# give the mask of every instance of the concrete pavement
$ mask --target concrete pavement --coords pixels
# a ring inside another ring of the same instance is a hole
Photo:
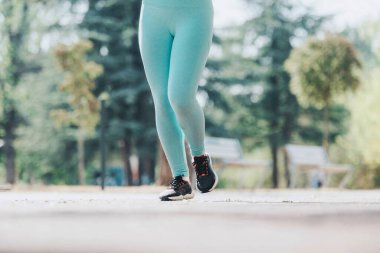
[[[227,191],[219,190],[206,194],[197,193],[195,199],[181,202],[160,202],[156,194],[164,188],[157,187],[145,187],[143,188],[113,188],[101,193],[96,187],[83,190],[51,189],[47,191],[20,191],[0,192],[0,253],[24,252],[55,253],[77,252],[86,253],[105,252],[109,253],[118,252],[191,253],[232,252],[243,253],[247,252],[300,253],[320,252],[343,253],[380,253],[380,191],[296,190]]]

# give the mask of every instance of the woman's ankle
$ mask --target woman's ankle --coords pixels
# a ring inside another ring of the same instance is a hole
[[[205,152],[203,153],[198,155],[197,153],[197,155],[193,155],[193,157],[203,157],[209,155]]]

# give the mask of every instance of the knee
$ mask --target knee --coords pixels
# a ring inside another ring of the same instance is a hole
[[[167,116],[170,114],[171,109],[171,105],[167,97],[162,97],[154,99],[154,104],[156,115]]]
[[[176,113],[184,113],[190,110],[193,105],[193,100],[189,97],[185,97],[172,94],[170,94],[169,97],[169,101],[173,109]]]

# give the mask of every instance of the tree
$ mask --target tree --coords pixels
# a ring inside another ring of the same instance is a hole
[[[288,143],[303,127],[298,123],[298,118],[302,110],[295,97],[290,91],[289,84],[290,78],[283,65],[293,48],[293,43],[305,39],[307,35],[316,33],[327,18],[314,15],[312,11],[299,5],[295,6],[285,0],[255,1],[247,0],[248,8],[252,8],[254,16],[238,27],[228,27],[218,32],[214,38],[214,46],[216,54],[211,56],[208,62],[206,75],[207,85],[201,85],[201,96],[206,99],[205,108],[207,131],[213,135],[229,136],[241,139],[244,149],[265,148],[269,147],[270,153],[273,163],[272,183],[273,187],[277,187],[279,170],[278,161],[278,151],[284,143]]]
[[[82,18],[84,14],[79,8],[81,4],[71,4],[72,0],[55,1],[37,0],[29,0],[29,28],[31,36],[28,36],[25,45],[25,50],[21,53],[22,58],[27,60],[26,67],[30,69],[40,67],[41,71],[30,71],[23,74],[13,92],[17,110],[21,121],[17,128],[15,143],[17,171],[17,179],[29,183],[40,182],[51,184],[77,184],[76,170],[77,166],[76,151],[76,142],[72,135],[70,128],[57,128],[50,114],[52,109],[61,108],[67,104],[67,95],[57,89],[63,78],[63,72],[56,63],[49,51],[55,44],[64,40],[68,43],[76,39],[77,29],[77,20]],[[97,169],[89,164],[92,158],[97,152],[97,145],[92,145],[93,143],[97,144],[97,139],[86,140],[86,157],[87,171]],[[61,22],[64,17],[71,17],[65,23]]]
[[[245,95],[246,99],[241,101],[253,100],[248,98],[251,97],[255,102],[252,106],[257,106],[255,115],[259,118],[255,121],[261,125],[266,131],[265,137],[269,146],[272,162],[272,181],[273,187],[279,187],[278,176],[279,172],[278,165],[278,150],[285,143],[289,142],[297,126],[297,120],[299,112],[299,105],[295,97],[290,91],[289,85],[290,77],[284,68],[284,64],[290,53],[293,48],[292,42],[296,39],[302,39],[308,34],[312,34],[316,33],[326,18],[313,15],[312,11],[301,6],[292,5],[286,0],[254,1],[246,0],[254,8],[257,15],[245,22],[241,29],[244,34],[244,49],[251,49],[251,54],[249,58],[260,67],[251,71],[256,71],[257,79],[253,84],[261,86],[261,91],[257,92],[258,89],[253,89]],[[297,35],[302,33],[302,37]]]
[[[143,183],[149,183],[154,181],[154,171],[157,152],[157,135],[155,127],[153,102],[150,90],[145,77],[138,44],[138,29],[139,15],[141,4],[141,0],[131,0],[127,1],[121,0],[110,1],[96,0],[89,0],[89,8],[80,26],[84,35],[94,43],[94,48],[89,55],[91,59],[104,66],[105,71],[96,82],[95,95],[105,91],[109,93],[110,99],[107,107],[108,123],[108,136],[110,141],[111,151],[118,151],[121,155],[124,166],[127,185]],[[137,153],[139,161],[139,182],[133,182],[131,170],[130,157],[133,152]]]
[[[214,34],[213,47],[220,53],[216,55],[211,54],[206,65],[205,80],[202,80],[199,90],[200,99],[204,101],[204,109],[207,129],[207,133],[212,136],[221,136],[239,138],[247,148],[253,148],[258,147],[256,140],[252,146],[246,143],[251,143],[251,139],[257,140],[264,134],[262,128],[258,127],[260,121],[258,115],[260,113],[257,106],[251,106],[257,102],[256,99],[262,83],[258,83],[258,72],[260,72],[260,66],[249,57],[244,54],[245,49],[243,42],[245,38],[244,32],[234,27],[233,29],[225,28],[220,33]]]
[[[349,93],[345,96],[344,101],[350,112],[349,130],[347,134],[338,138],[335,147],[331,149],[342,162],[353,164],[356,169],[354,179],[351,186],[355,188],[371,188],[380,186],[380,150],[378,144],[380,140],[380,134],[378,130],[380,125],[379,111],[376,109],[380,107],[379,95],[380,97],[380,87],[379,83],[380,73],[380,47],[378,40],[380,33],[380,20],[362,22],[359,26],[347,28],[343,34],[348,37],[358,51],[358,57],[362,63],[363,69],[360,74],[360,78],[361,84],[358,88],[355,93]]]
[[[349,90],[355,90],[359,85],[359,80],[355,71],[361,67],[357,54],[352,44],[346,38],[339,35],[331,34],[326,34],[325,38],[321,39],[314,37],[309,38],[302,46],[294,50],[286,63],[286,67],[292,77],[291,84],[291,90],[296,95],[298,100],[304,105],[312,104],[316,106],[321,106],[324,111],[324,130],[323,145],[328,151],[329,121],[329,110],[335,96]]]
[[[99,120],[99,104],[97,99],[92,92],[95,86],[94,80],[103,72],[102,66],[94,62],[86,61],[86,54],[92,47],[91,41],[82,40],[70,46],[60,44],[56,46],[54,53],[60,66],[66,73],[65,77],[60,87],[61,91],[69,93],[69,101],[70,109],[57,109],[52,111],[52,115],[59,124],[71,124],[77,127],[76,131],[77,139],[78,165],[78,176],[80,184],[84,184],[85,176],[84,147],[85,137],[93,132]]]
[[[30,22],[31,18],[30,11],[30,2],[26,0],[9,0],[7,1],[0,1],[0,9],[3,19],[0,20],[0,40],[2,44],[0,51],[0,81],[2,116],[2,135],[4,139],[4,146],[3,148],[5,157],[6,177],[6,181],[11,184],[15,184],[17,176],[16,169],[16,151],[14,146],[14,142],[16,138],[15,132],[22,120],[17,109],[17,103],[14,91],[23,75],[27,73],[39,71],[39,66],[31,62],[26,62],[26,44],[30,29]]]

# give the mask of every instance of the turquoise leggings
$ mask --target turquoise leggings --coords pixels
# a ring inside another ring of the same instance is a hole
[[[174,177],[179,175],[188,176],[189,172],[187,167],[184,140],[185,136],[193,156],[204,154],[205,119],[203,111],[196,98],[197,89],[210,49],[213,33],[213,17],[214,13],[212,0],[143,0],[141,9],[139,25],[139,41],[140,51],[146,75],[152,94],[155,110],[156,127],[159,139],[166,155]]]

